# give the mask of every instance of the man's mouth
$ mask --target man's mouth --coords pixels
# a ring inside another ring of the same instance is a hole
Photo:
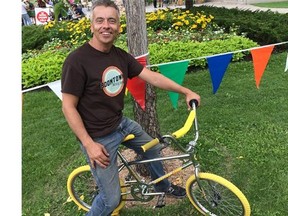
[[[102,32],[101,34],[105,36],[108,36],[112,34],[109,32]]]

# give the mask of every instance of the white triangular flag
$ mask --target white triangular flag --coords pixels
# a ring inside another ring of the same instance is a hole
[[[62,100],[61,85],[61,80],[58,80],[47,84],[52,91],[58,96],[60,100]]]
[[[286,64],[284,72],[286,72],[288,69],[288,54],[287,52]]]

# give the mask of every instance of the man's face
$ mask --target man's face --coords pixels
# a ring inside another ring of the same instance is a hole
[[[103,44],[113,44],[114,41],[119,33],[120,27],[119,15],[117,11],[117,10],[112,7],[99,6],[94,8],[92,16],[91,28],[91,32],[95,35],[92,36],[99,42]]]

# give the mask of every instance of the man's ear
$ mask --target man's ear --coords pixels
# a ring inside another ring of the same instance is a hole
[[[91,23],[90,28],[91,35],[93,35],[93,28]]]

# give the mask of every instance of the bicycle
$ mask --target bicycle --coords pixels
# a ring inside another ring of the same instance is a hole
[[[196,155],[196,147],[199,136],[198,124],[196,115],[197,101],[190,101],[191,110],[183,127],[171,134],[161,136],[161,138],[156,138],[142,146],[144,152],[156,145],[161,144],[164,148],[170,145],[174,144],[183,152],[179,155],[173,155],[147,160],[136,160],[128,161],[118,149],[117,155],[120,160],[118,167],[120,173],[125,167],[128,171],[128,176],[124,179],[120,179],[121,191],[121,201],[117,208],[113,211],[112,215],[116,216],[125,205],[125,201],[133,201],[148,202],[152,200],[155,196],[159,196],[158,200],[161,206],[161,199],[165,196],[164,192],[155,192],[153,185],[167,178],[192,165],[194,166],[194,174],[191,175],[186,182],[186,193],[191,203],[197,211],[204,215],[234,215],[240,215],[249,216],[251,212],[250,204],[245,196],[234,184],[222,177],[214,174],[200,171],[200,164],[197,160]],[[68,178],[67,185],[68,192],[71,198],[78,207],[86,211],[88,211],[94,198],[97,196],[98,190],[91,173],[89,165],[85,165],[79,167],[72,171]],[[144,164],[155,161],[175,160],[176,159],[184,161],[181,166],[166,174],[152,181],[143,180],[135,170],[133,166],[138,164]],[[185,148],[181,146],[177,140],[182,137],[190,130],[193,125],[194,131],[194,139],[187,143]],[[123,142],[134,138],[134,135],[129,134]],[[128,195],[133,198],[128,200]]]

